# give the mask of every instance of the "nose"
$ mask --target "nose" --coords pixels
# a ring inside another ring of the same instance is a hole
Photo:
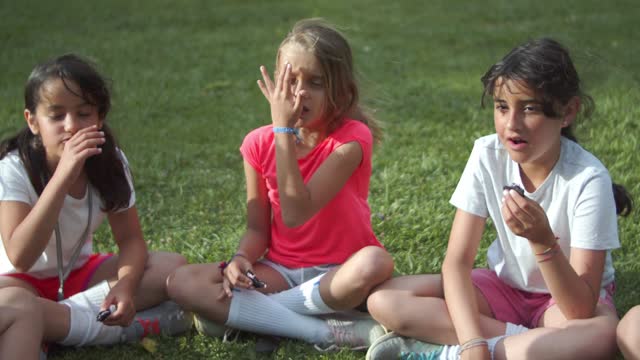
[[[510,110],[505,116],[506,120],[506,127],[510,130],[518,130],[522,123],[522,114],[519,112],[514,110]]]
[[[74,134],[80,129],[80,125],[79,121],[76,116],[72,115],[71,113],[67,113],[67,114],[64,120],[64,130],[69,133]]]

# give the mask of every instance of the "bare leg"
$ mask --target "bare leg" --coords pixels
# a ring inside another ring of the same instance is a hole
[[[436,274],[432,275],[417,275],[405,276],[392,279],[377,287],[368,299],[368,307],[372,316],[387,328],[401,335],[432,343],[443,344],[458,344],[456,333],[445,303],[441,275]],[[476,288],[476,297],[481,315],[481,328],[487,338],[504,335],[507,324],[494,319],[483,295]]]
[[[33,293],[21,287],[5,287],[0,290],[0,359],[38,359],[44,328],[43,313]]]
[[[342,265],[329,271],[320,281],[320,293],[323,300],[329,307],[335,310],[341,310],[352,309],[365,302],[372,289],[376,286],[389,279],[393,273],[393,260],[387,251],[379,247],[369,246],[360,250],[353,255]]]
[[[27,283],[21,280],[15,278],[4,276],[0,276],[0,291],[4,291],[4,289],[10,289],[20,295],[19,297],[33,312],[21,314],[30,318],[35,314],[39,314],[39,319],[33,330],[29,329],[24,336],[29,337],[33,336],[34,332],[43,334],[38,339],[38,344],[43,340],[48,342],[62,340],[67,334],[69,330],[69,321],[70,317],[68,307],[53,301],[39,297],[37,291]],[[42,330],[38,330],[38,322],[42,324]],[[4,300],[0,300],[1,306],[5,306]]]
[[[136,294],[136,310],[142,310],[154,306],[169,299],[166,288],[166,282],[169,275],[177,268],[187,263],[186,259],[179,254],[166,252],[150,252],[142,279]],[[90,287],[104,280],[108,280],[112,286],[117,281],[116,277],[117,273],[118,257],[119,256],[115,255],[104,262],[95,272],[90,282]]]
[[[186,310],[191,311],[219,324],[225,324],[227,321],[231,299],[226,296],[222,288],[222,276],[217,264],[195,264],[181,267],[167,278],[167,290],[170,298],[176,302]],[[277,271],[268,266],[258,263],[254,267],[256,275],[268,284],[268,289],[258,289],[262,292],[277,292],[289,288],[288,283]]]
[[[591,319],[567,320],[555,305],[548,309],[540,322],[540,327],[518,335],[507,337],[496,346],[494,359],[613,359],[616,351],[616,328],[618,320],[616,313],[606,305],[599,304],[596,309],[596,315]]]
[[[626,360],[640,360],[640,305],[637,305],[627,312],[617,327],[617,343]]]

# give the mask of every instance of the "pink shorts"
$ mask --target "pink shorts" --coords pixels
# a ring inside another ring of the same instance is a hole
[[[472,281],[475,287],[478,288],[488,303],[494,316],[494,318],[503,322],[509,322],[522,325],[531,328],[537,328],[539,321],[545,311],[556,303],[549,293],[533,293],[513,288],[502,281],[495,272],[489,269],[474,269],[472,272]],[[607,291],[605,296],[599,299],[599,303],[605,304],[616,312],[613,296],[615,291],[615,283],[611,282],[605,289]]]
[[[75,294],[86,290],[90,281],[98,267],[105,261],[113,256],[113,254],[92,254],[83,266],[71,272],[64,283],[64,291],[65,299]],[[3,274],[0,276],[7,276],[19,279],[27,283],[37,290],[40,296],[57,302],[57,293],[59,286],[59,279],[57,276],[43,279],[36,278],[26,273],[13,273],[11,274]]]

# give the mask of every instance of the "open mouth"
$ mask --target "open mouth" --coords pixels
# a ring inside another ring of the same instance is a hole
[[[518,137],[512,137],[514,138],[509,138],[509,141],[516,145],[522,144],[526,144],[528,142],[523,139]]]
[[[309,112],[310,110],[307,106],[303,106],[301,114],[303,115]]]

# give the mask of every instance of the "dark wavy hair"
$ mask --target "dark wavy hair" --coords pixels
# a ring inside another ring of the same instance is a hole
[[[491,97],[495,94],[496,88],[502,86],[505,80],[509,80],[525,84],[528,88],[533,90],[537,98],[542,104],[542,110],[545,115],[552,118],[560,117],[562,110],[572,98],[577,97],[581,99],[581,112],[583,116],[588,117],[592,114],[595,107],[593,99],[582,91],[581,82],[568,50],[558,42],[549,38],[541,38],[528,41],[512,50],[498,62],[490,67],[481,79],[484,88],[480,104],[484,107],[486,97]],[[626,189],[622,186],[614,183],[613,188],[617,214],[625,216],[631,212],[633,207],[633,201]],[[573,132],[572,124],[561,129],[561,135],[575,142],[578,140]]]
[[[31,113],[36,114],[37,106],[41,99],[41,91],[44,84],[53,79],[60,79],[68,91],[81,98],[88,103],[96,107],[100,118],[104,121],[111,107],[111,93],[109,89],[109,80],[100,75],[95,66],[87,60],[73,54],[67,54],[50,60],[36,66],[31,73],[26,83],[24,92],[25,106]],[[102,152],[85,160],[84,168],[90,183],[98,192],[104,204],[103,211],[114,211],[128,206],[132,190],[126,175],[123,160],[119,152],[117,144],[112,132],[104,122],[101,130],[105,135],[105,142],[102,146]],[[0,160],[10,152],[17,149],[32,184],[39,196],[51,175],[46,164],[46,154],[39,135],[34,135],[27,125],[15,135],[0,142]],[[80,89],[80,93],[74,92],[71,82]]]

